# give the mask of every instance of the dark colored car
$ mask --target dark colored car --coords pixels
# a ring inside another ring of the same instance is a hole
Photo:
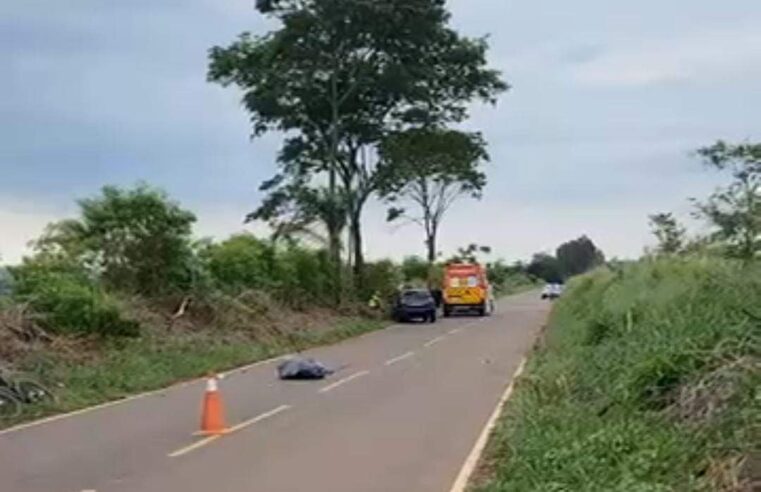
[[[392,316],[396,321],[401,322],[409,321],[415,319],[419,319],[424,321],[435,322],[437,317],[437,312],[436,303],[430,291],[423,289],[409,289],[401,292],[397,297],[394,303]]]

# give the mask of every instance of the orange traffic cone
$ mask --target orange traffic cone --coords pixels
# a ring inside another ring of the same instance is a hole
[[[210,376],[208,380],[203,402],[201,422],[201,430],[196,434],[203,435],[218,435],[226,433],[227,429],[225,424],[224,409],[220,393],[218,389],[217,380],[215,376]]]

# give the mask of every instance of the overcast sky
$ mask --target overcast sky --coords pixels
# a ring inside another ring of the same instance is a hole
[[[445,253],[472,241],[489,245],[505,259],[524,258],[582,234],[588,234],[609,256],[636,257],[649,242],[647,214],[670,210],[685,218],[689,215],[688,196],[704,196],[724,179],[700,166],[689,152],[718,138],[737,140],[761,138],[761,4],[758,0],[610,1],[450,0],[454,25],[468,36],[490,35],[490,60],[513,86],[496,107],[475,107],[468,128],[483,130],[490,144],[489,185],[483,201],[461,201],[447,218],[441,240]],[[241,218],[259,203],[258,184],[274,173],[273,156],[280,142],[277,134],[250,142],[247,119],[235,91],[206,83],[207,48],[228,43],[241,31],[263,32],[267,26],[252,8],[253,0],[134,0],[127,2],[84,0],[25,0],[0,3],[0,255],[5,262],[15,262],[48,221],[76,214],[75,199],[92,195],[104,184],[132,184],[142,180],[162,187],[200,217],[196,234],[221,237],[244,229]],[[413,226],[400,227],[385,225],[382,205],[372,203],[365,221],[368,254],[373,258],[423,253],[422,233]]]

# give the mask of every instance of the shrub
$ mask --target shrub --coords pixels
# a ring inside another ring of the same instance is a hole
[[[88,280],[82,271],[61,263],[26,260],[24,264],[12,270],[16,283],[14,294],[17,300],[28,303],[33,310],[44,317],[42,321],[45,328],[52,333],[73,335],[94,334],[105,336],[138,336],[140,329],[139,324],[122,316],[120,307],[116,301],[107,295],[92,282]]]
[[[248,289],[268,289],[273,287],[276,267],[276,254],[273,246],[248,234],[239,234],[231,237],[223,242],[210,245],[201,253],[216,284],[224,290],[233,291]]]
[[[398,267],[390,260],[379,260],[381,261],[367,263],[365,266],[363,286],[363,290],[360,294],[361,296],[360,300],[365,301],[377,292],[384,299],[390,298],[398,289],[402,281],[402,273]]]
[[[330,263],[327,252],[320,250],[312,250],[295,245],[291,245],[286,250],[278,252],[277,259],[276,283],[277,289],[276,295],[283,302],[293,307],[302,308],[309,304],[324,305],[330,302],[333,296],[333,292],[330,271]]]

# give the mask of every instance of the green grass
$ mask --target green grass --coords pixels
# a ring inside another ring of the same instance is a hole
[[[543,344],[535,351],[489,444],[473,489],[484,491],[653,491],[730,490],[744,459],[761,450],[761,268],[717,260],[678,260],[645,261],[618,271],[600,271],[574,281],[554,311]]]
[[[286,339],[282,338],[266,343],[253,343],[249,340],[214,336],[208,332],[194,336],[171,337],[145,336],[137,339],[113,341],[101,350],[102,354],[88,363],[76,362],[56,354],[46,354],[44,358],[26,361],[29,367],[34,367],[33,374],[53,389],[59,401],[51,405],[26,406],[20,418],[0,422],[0,428],[57,413],[70,411],[126,397],[133,394],[162,388],[177,382],[202,376],[211,372],[219,372],[265,359],[319,345],[329,344],[382,328],[385,324],[381,321],[358,319],[345,321],[329,329],[300,332]]]

